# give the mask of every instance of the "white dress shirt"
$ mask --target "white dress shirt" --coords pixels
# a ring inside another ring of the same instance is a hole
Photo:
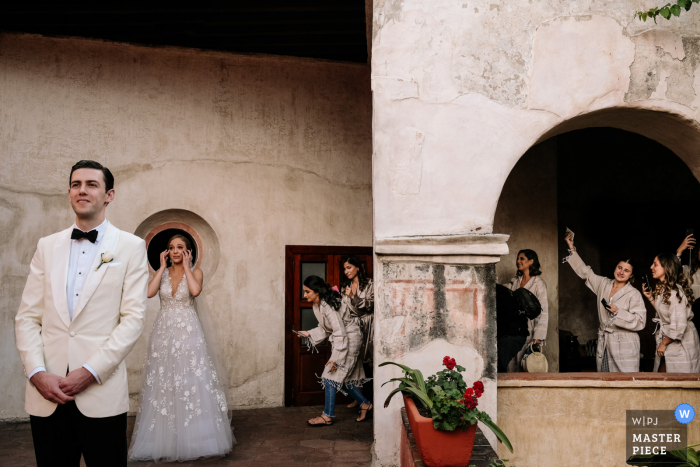
[[[66,293],[70,318],[72,320],[75,309],[78,305],[83,288],[96,254],[109,222],[106,220],[95,229],[98,233],[95,243],[92,243],[88,240],[84,238],[79,240],[71,240],[71,248],[67,276],[66,289]],[[88,364],[82,366],[92,373],[98,383],[101,384],[99,377],[95,371]],[[46,371],[45,367],[37,367],[28,376],[29,380],[35,374],[41,371]],[[79,229],[75,223],[72,228]]]

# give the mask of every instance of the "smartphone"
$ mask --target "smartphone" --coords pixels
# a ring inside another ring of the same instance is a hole
[[[604,297],[602,300],[601,298],[601,302],[605,309],[606,307],[606,309],[610,308],[610,306],[605,299]]]
[[[643,282],[645,286],[648,291],[651,291],[651,285],[647,274],[644,274],[643,278]]]
[[[685,232],[685,237],[687,237],[691,235],[694,235],[694,229],[692,228],[687,228]]]

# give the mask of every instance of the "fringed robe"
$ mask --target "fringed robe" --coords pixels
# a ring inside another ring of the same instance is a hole
[[[586,286],[596,294],[599,319],[598,341],[596,355],[597,369],[600,373],[605,351],[607,350],[608,367],[610,372],[638,372],[640,360],[640,339],[636,331],[641,331],[646,325],[646,310],[642,295],[638,290],[628,283],[610,298],[610,293],[614,284],[613,280],[593,273],[592,269],[583,262],[578,253],[574,251],[567,260],[577,275],[586,281]],[[610,305],[615,305],[620,309],[614,314],[608,311],[601,303],[602,298]]]
[[[548,323],[548,309],[547,286],[541,276],[533,276],[524,287],[534,294],[540,303],[542,310],[540,315],[533,320],[528,320],[528,336],[522,349],[518,352],[515,362],[511,362],[508,367],[508,372],[517,372],[521,367],[521,362],[527,348],[533,340],[539,340],[543,341],[546,339]],[[509,287],[513,292],[519,288],[522,281],[522,276],[515,276],[510,283]]]
[[[347,300],[343,300],[340,309],[336,311],[324,301],[313,305],[313,312],[319,323],[317,327],[308,331],[313,344],[317,345],[327,338],[332,346],[332,354],[329,360],[336,363],[338,368],[333,372],[329,371],[330,365],[325,366],[322,376],[322,385],[330,384],[343,394],[347,394],[343,387],[345,383],[360,387],[368,380],[365,376],[364,368],[359,357],[362,344],[362,334],[356,318],[350,314],[347,304]]]
[[[684,293],[672,290],[669,300],[669,304],[664,303],[661,294],[656,297],[654,305],[656,310],[656,317],[652,320],[658,324],[655,332],[657,349],[665,336],[674,340],[668,344],[665,352],[666,372],[671,373],[700,373],[700,346],[698,333],[692,321],[693,314]],[[661,357],[656,353],[654,372],[658,372]],[[681,301],[678,300],[678,292],[681,296]]]
[[[363,341],[360,353],[360,359],[365,363],[371,363],[373,359],[374,319],[374,296],[372,280],[369,280],[365,287],[358,291],[352,299],[344,295],[344,299],[348,300],[348,308],[351,314],[357,318],[363,335]]]

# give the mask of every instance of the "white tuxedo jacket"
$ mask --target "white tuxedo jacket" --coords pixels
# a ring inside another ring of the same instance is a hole
[[[37,367],[44,366],[48,372],[61,376],[87,363],[98,374],[102,384],[93,384],[76,397],[76,404],[83,415],[94,418],[108,417],[127,412],[129,407],[127,375],[124,359],[132,349],[144,327],[148,278],[146,247],[143,240],[108,224],[71,321],[69,316],[66,287],[71,245],[71,228],[41,239],[31,263],[29,276],[23,294],[15,325],[17,347],[27,376]],[[25,409],[30,415],[45,417],[53,413],[57,404],[48,401],[27,381]],[[97,268],[101,262],[101,254],[108,251],[114,255],[114,260]]]

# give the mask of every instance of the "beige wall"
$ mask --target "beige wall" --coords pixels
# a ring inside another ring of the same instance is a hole
[[[548,300],[548,327],[546,344],[543,351],[548,360],[549,372],[557,372],[559,367],[558,338],[559,321],[558,308],[559,302],[558,267],[557,204],[557,150],[556,137],[530,149],[517,163],[507,179],[500,197],[494,220],[494,230],[500,233],[511,235],[508,242],[509,254],[501,257],[501,261],[496,264],[497,282],[507,285],[516,273],[515,261],[519,250],[532,248],[538,255],[542,272],[541,276],[547,286]]]
[[[66,196],[69,169],[76,160],[90,157],[111,168],[116,178],[116,199],[107,211],[108,219],[121,229],[132,232],[149,216],[168,209],[188,210],[202,217],[216,233],[220,247],[218,267],[204,288],[229,374],[228,395],[233,407],[279,406],[283,404],[284,347],[284,246],[289,244],[370,246],[372,241],[371,160],[371,102],[368,66],[289,58],[244,56],[177,49],[158,49],[82,40],[56,39],[0,34],[0,233],[1,333],[0,370],[4,376],[0,382],[0,419],[23,417],[24,374],[14,345],[13,321],[38,238],[71,226],[72,214]],[[130,389],[134,398],[138,393],[146,339],[158,307],[157,297],[149,305],[147,329],[128,361]]]
[[[508,465],[523,467],[559,467],[563,466],[616,467],[626,466],[626,410],[674,410],[680,403],[688,403],[697,408],[700,403],[700,385],[698,381],[681,383],[661,382],[630,382],[589,381],[587,385],[572,381],[569,387],[556,387],[562,384],[549,381],[529,382],[518,388],[516,380],[498,384],[498,425],[510,439],[514,449],[512,454],[502,445],[497,446],[499,457],[510,459]],[[700,443],[700,424],[695,421],[688,424],[688,444]]]

